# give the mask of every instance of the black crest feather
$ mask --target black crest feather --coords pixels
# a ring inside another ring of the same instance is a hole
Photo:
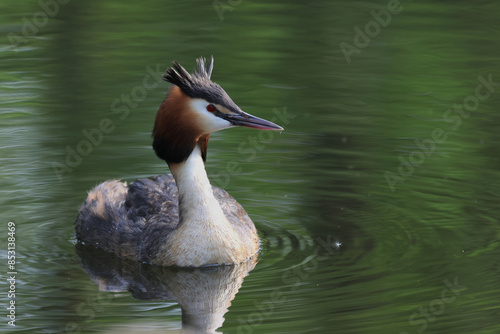
[[[197,59],[197,67],[193,74],[188,73],[180,64],[174,61],[172,67],[168,68],[163,76],[164,80],[177,86],[188,96],[192,98],[202,98],[209,102],[223,105],[229,109],[237,111],[240,109],[230,98],[224,90],[216,83],[210,80],[213,69],[214,61],[213,55],[208,64],[205,58],[201,57]]]
[[[177,62],[173,60],[173,66],[167,69],[163,77],[164,80],[180,87],[181,89],[189,91],[193,90],[194,86],[198,85],[207,80],[210,81],[211,74],[213,69],[214,59],[212,55],[207,69],[206,64],[206,58],[201,57],[196,60],[197,63],[197,67],[194,74],[192,75],[188,72]]]

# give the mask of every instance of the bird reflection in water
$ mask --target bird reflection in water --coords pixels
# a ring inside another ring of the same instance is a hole
[[[163,267],[149,265],[118,258],[111,254],[77,243],[76,249],[84,269],[89,275],[92,281],[98,285],[100,291],[115,292],[130,292],[134,298],[142,300],[167,301],[175,300],[179,304],[182,314],[182,328],[181,333],[220,333],[215,330],[223,325],[224,316],[240,288],[244,279],[255,266],[257,262],[255,257],[240,264],[202,267],[197,268]]]

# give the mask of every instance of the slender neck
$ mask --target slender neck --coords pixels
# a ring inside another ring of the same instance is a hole
[[[179,199],[179,223],[176,229],[170,233],[164,245],[164,251],[155,261],[160,264],[165,265],[192,266],[196,267],[208,264],[227,264],[243,262],[257,251],[258,246],[256,233],[250,234],[247,240],[242,240],[239,234],[235,231],[234,226],[224,214],[218,201],[215,197],[204,167],[202,152],[198,143],[185,162],[174,164],[169,164],[172,173],[176,181]]]
[[[197,144],[194,149],[187,159],[183,163],[175,164],[168,164],[176,181],[179,193],[179,212],[180,224],[184,224],[188,222],[205,222],[208,224],[220,224],[229,223],[213,193],[204,165],[200,148]]]

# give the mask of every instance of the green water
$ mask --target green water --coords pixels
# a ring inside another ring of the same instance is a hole
[[[36,1],[0,2],[0,148],[1,230],[0,244],[1,330],[23,333],[175,333],[182,327],[181,308],[175,300],[141,299],[127,291],[99,292],[98,280],[85,269],[75,249],[73,223],[87,190],[106,179],[130,180],[168,172],[164,163],[156,158],[150,146],[153,119],[169,85],[156,81],[174,58],[191,71],[198,56],[215,56],[214,81],[220,83],[243,110],[283,125],[285,132],[272,134],[250,129],[233,129],[211,135],[206,167],[213,183],[226,189],[246,208],[261,234],[263,245],[258,264],[244,279],[217,331],[228,333],[500,333],[500,203],[500,124],[499,3],[483,1],[389,1],[363,2],[319,1],[312,2],[218,1],[66,1],[42,9]],[[8,305],[8,221],[16,226],[16,327],[7,325]],[[148,280],[181,273],[147,273]],[[98,130],[104,135],[87,139]]]

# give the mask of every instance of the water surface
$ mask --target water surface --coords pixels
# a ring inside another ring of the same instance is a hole
[[[187,283],[203,277],[229,277],[237,291],[224,300],[217,311],[222,333],[499,333],[500,177],[498,114],[500,95],[498,3],[490,2],[401,1],[399,8],[380,1],[373,3],[330,1],[273,3],[244,1],[127,3],[115,1],[71,1],[48,10],[31,1],[0,2],[0,29],[4,37],[0,54],[0,173],[2,237],[0,241],[2,277],[7,276],[7,222],[16,223],[16,328],[7,325],[7,316],[0,325],[7,331],[23,333],[97,333],[178,332],[188,318],[181,316],[183,304],[165,292],[172,276],[191,277]],[[245,111],[272,120],[286,128],[282,133],[266,133],[248,129],[233,129],[211,135],[207,167],[212,183],[229,191],[248,211],[262,236],[262,250],[255,268],[246,276],[245,270],[184,273],[146,268],[99,261],[97,269],[79,257],[74,245],[74,219],[88,189],[107,179],[131,180],[167,172],[166,164],[156,158],[150,146],[154,116],[169,86],[158,79],[173,59],[192,70],[196,56],[216,56],[213,77]],[[4,293],[0,299],[5,311],[10,299]],[[2,291],[8,292],[9,286],[3,278]]]

